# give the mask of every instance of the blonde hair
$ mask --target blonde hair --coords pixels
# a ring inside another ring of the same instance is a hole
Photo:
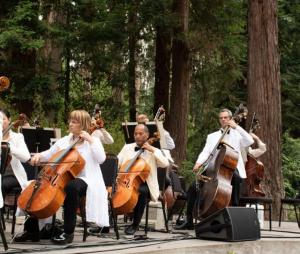
[[[75,120],[79,122],[82,130],[89,132],[90,131],[91,123],[91,118],[88,112],[84,110],[75,110],[70,113],[69,119]]]

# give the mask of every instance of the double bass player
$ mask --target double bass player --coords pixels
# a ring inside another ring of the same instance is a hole
[[[232,119],[232,112],[227,109],[222,109],[219,113],[219,122],[221,126],[221,129],[208,135],[206,141],[205,147],[199,155],[197,160],[192,170],[196,173],[202,165],[210,156],[216,144],[222,135],[222,133],[227,126],[230,126],[230,129],[224,137],[223,141],[233,148],[238,154],[238,161],[236,170],[234,171],[231,183],[232,187],[232,194],[231,198],[232,202],[231,206],[238,206],[239,202],[240,188],[241,178],[246,178],[245,166],[244,165],[241,153],[241,149],[248,147],[254,142],[253,138],[241,127]],[[195,201],[196,203],[197,195],[196,183],[193,183],[188,190],[187,195],[187,217],[186,222],[176,227],[176,229],[187,229],[189,230],[194,228],[193,221],[193,212]],[[200,201],[200,207],[201,205],[201,199]]]

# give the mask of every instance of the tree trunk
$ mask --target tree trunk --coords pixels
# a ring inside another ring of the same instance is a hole
[[[175,150],[173,151],[173,155],[177,163],[179,164],[186,159],[187,133],[189,92],[190,89],[189,84],[189,49],[186,37],[186,34],[188,30],[188,16],[189,10],[188,6],[189,0],[174,0],[174,12],[179,18],[179,25],[174,30],[174,36],[172,44],[172,87],[171,92],[170,115],[170,120],[168,124],[168,128],[175,142],[176,146]]]
[[[267,146],[267,152],[263,155],[261,159],[265,166],[265,178],[264,182],[267,195],[272,196],[274,200],[273,216],[278,216],[280,203],[280,199],[283,195],[283,177],[281,171],[281,134],[282,130],[281,113],[280,68],[279,63],[278,40],[277,7],[277,0],[249,0],[248,29],[248,34],[249,38],[248,43],[248,107],[250,117],[255,111],[262,127],[258,130],[258,134]]]
[[[154,104],[153,113],[155,114],[160,106],[163,105],[165,109],[169,112],[169,101],[170,79],[170,74],[171,40],[171,36],[166,27],[157,26],[156,31],[156,44],[155,67],[155,75],[154,98]]]
[[[137,7],[138,1],[134,1],[134,3],[132,3],[132,8],[129,12],[128,24],[129,38],[128,45],[129,43],[129,53],[128,74],[128,80],[129,102],[129,109],[130,121],[135,121],[136,119],[136,105],[137,107],[136,100],[136,68],[137,62],[136,58],[137,36],[136,26],[137,20]]]
[[[59,84],[61,78],[62,72],[62,63],[63,45],[57,41],[53,37],[53,35],[49,34],[46,37],[44,46],[41,52],[43,59],[44,64],[40,67],[42,72],[48,75],[50,83],[50,88],[49,86],[50,91],[53,95],[58,92]],[[64,4],[65,4],[64,0],[61,0],[53,2],[45,0],[46,1],[42,1],[42,8],[45,15],[46,22],[49,27],[57,25],[66,24],[66,16],[64,12]],[[49,116],[50,122],[54,120],[56,113],[54,109],[47,110],[47,115]],[[45,98],[46,102],[49,98]]]

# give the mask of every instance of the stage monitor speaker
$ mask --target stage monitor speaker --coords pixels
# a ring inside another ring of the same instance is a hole
[[[206,239],[226,241],[240,241],[255,240],[260,239],[260,227],[256,212],[253,208],[237,207],[227,207],[215,213],[204,219],[199,223],[195,226],[196,236],[197,238]]]

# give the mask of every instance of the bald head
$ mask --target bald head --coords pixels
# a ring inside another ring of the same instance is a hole
[[[149,136],[149,130],[147,126],[143,124],[138,124],[135,128],[134,134],[134,138],[137,145],[141,146],[148,140]]]
[[[136,121],[139,123],[145,123],[149,122],[149,119],[147,115],[145,114],[140,114],[136,117]]]

